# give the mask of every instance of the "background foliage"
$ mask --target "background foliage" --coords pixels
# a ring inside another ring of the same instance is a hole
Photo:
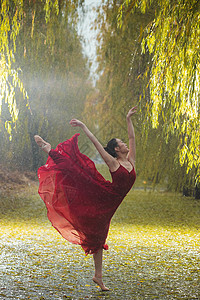
[[[125,1],[118,11],[118,25],[121,26],[129,19],[134,18],[135,13],[138,9],[144,14],[153,7],[155,11],[155,18],[143,29],[142,51],[151,54],[151,65],[148,69],[150,78],[149,83],[150,99],[147,103],[147,116],[151,121],[153,129],[161,125],[163,134],[167,143],[170,142],[170,137],[175,136],[178,142],[178,153],[181,166],[185,165],[186,172],[197,175],[197,181],[199,181],[199,139],[200,135],[199,118],[199,94],[200,50],[199,46],[200,26],[199,18],[200,16],[200,5],[199,1],[159,1],[159,3],[153,1],[146,0],[142,1]]]
[[[138,105],[138,113],[134,120],[137,142],[137,174],[145,181],[167,184],[168,188],[179,190],[184,189],[189,193],[198,185],[199,161],[199,56],[199,1],[159,1],[159,5],[153,1],[103,1],[97,11],[96,23],[93,28],[98,28],[98,39],[99,45],[97,53],[99,79],[94,89],[90,81],[87,59],[83,54],[81,39],[77,34],[78,8],[84,7],[84,1],[21,1],[2,0],[1,5],[0,46],[1,52],[0,62],[1,66],[0,77],[1,90],[0,105],[1,109],[0,120],[1,155],[0,162],[12,168],[30,169],[34,170],[46,160],[40,155],[33,139],[34,134],[39,133],[54,145],[70,136],[73,132],[66,123],[74,116],[83,119],[104,145],[114,136],[127,141],[127,135],[125,115],[128,109],[134,105]],[[96,153],[87,140],[83,139],[80,143],[81,149],[95,159]]]
[[[17,18],[19,31],[15,32],[15,28],[9,28],[8,33],[12,37],[14,30],[15,38],[11,44],[7,39],[7,49],[9,52],[4,56],[7,60],[7,64],[12,74],[12,69],[17,70],[19,65],[22,71],[16,80],[26,88],[26,94],[24,89],[19,90],[13,81],[10,85],[11,89],[14,89],[14,101],[11,105],[13,116],[8,112],[6,97],[2,103],[1,126],[0,138],[2,142],[0,146],[1,154],[0,162],[8,164],[11,168],[31,169],[36,170],[38,166],[45,162],[45,158],[40,155],[33,139],[34,134],[40,134],[51,142],[53,146],[71,135],[71,130],[68,125],[69,120],[74,116],[78,117],[83,109],[86,95],[92,87],[88,80],[89,72],[87,66],[87,61],[82,52],[82,47],[76,29],[78,1],[38,1],[31,2],[11,1],[4,2],[7,7],[4,13],[11,25],[20,6],[21,12],[21,19]],[[4,128],[4,121],[9,122],[10,126],[9,134],[12,135],[12,142],[9,141],[9,136]],[[24,105],[22,90],[29,98],[29,105]],[[8,92],[8,97],[11,97],[11,92]],[[14,132],[11,128],[15,128]]]
[[[167,183],[168,187],[179,190],[184,189],[189,194],[194,187],[198,190],[199,172],[199,80],[199,5],[197,1],[159,1],[159,3],[152,1],[124,1],[120,7],[118,1],[106,2],[99,14],[98,24],[101,29],[99,37],[100,44],[98,53],[100,78],[97,87],[96,93],[87,101],[86,112],[99,111],[98,124],[107,124],[106,128],[101,132],[100,136],[109,137],[114,134],[124,138],[126,131],[125,115],[128,108],[137,104],[140,110],[135,122],[137,141],[137,173],[147,180],[152,180],[155,184],[161,181]]]

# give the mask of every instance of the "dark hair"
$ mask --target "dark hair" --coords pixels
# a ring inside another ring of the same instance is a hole
[[[114,157],[117,157],[117,154],[115,150],[115,147],[118,147],[118,144],[115,138],[114,138],[110,140],[105,148],[104,148],[108,153]]]

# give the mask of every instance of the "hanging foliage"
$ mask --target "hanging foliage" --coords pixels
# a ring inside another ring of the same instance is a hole
[[[33,136],[36,134],[40,134],[51,143],[55,145],[68,137],[73,133],[73,129],[67,125],[69,120],[73,117],[79,118],[83,109],[86,96],[91,88],[88,78],[89,74],[86,57],[82,54],[82,46],[80,38],[77,33],[76,23],[78,19],[77,10],[78,1],[73,1],[59,0],[59,13],[56,8],[50,7],[49,18],[46,22],[45,18],[46,12],[44,8],[46,1],[37,0],[33,1],[24,1],[23,16],[16,42],[15,60],[11,62],[12,68],[16,72],[16,66],[20,66],[23,72],[20,72],[20,78],[29,96],[31,111],[26,106],[22,98],[22,94],[14,83],[11,87],[16,98],[17,122],[16,130],[13,130],[13,123],[4,97],[2,100],[2,108],[1,117],[3,121],[0,125],[0,153],[1,151],[0,163],[9,167],[22,170],[35,170],[46,161],[46,157],[42,155],[40,150],[35,143]],[[12,137],[12,143],[8,140],[10,134]],[[2,129],[6,127],[7,132]]]
[[[20,77],[21,69],[15,65],[15,59],[17,39],[21,30],[23,30],[24,37],[28,34],[32,39],[34,34],[36,16],[39,10],[40,17],[44,19],[48,27],[46,34],[46,43],[50,45],[53,48],[55,37],[52,33],[51,26],[51,19],[59,14],[59,10],[64,8],[63,14],[69,14],[73,15],[79,2],[77,1],[40,0],[30,1],[29,2],[21,0],[2,0],[0,6],[0,21],[1,19],[0,28],[0,117],[1,123],[6,129],[10,136],[10,140],[12,137],[12,130],[15,126],[18,119],[19,109],[19,105],[17,105],[20,97],[16,98],[16,89],[20,90],[22,96],[25,101],[25,105],[29,106],[28,95],[23,85],[23,83]],[[6,104],[10,115],[2,115],[2,105]],[[25,26],[30,19],[31,15],[31,30],[26,33],[26,28],[30,28],[29,26]],[[24,55],[26,55],[26,51],[27,49],[26,44],[24,44]]]
[[[1,1],[0,14],[1,19],[0,28],[0,116],[5,125],[5,127],[11,138],[12,124],[15,124],[18,118],[18,112],[15,95],[15,88],[18,87],[23,95],[24,98],[28,99],[27,94],[19,77],[20,69],[13,69],[12,64],[14,61],[14,54],[16,50],[16,38],[19,32],[23,14],[23,1],[14,1],[15,5],[11,5],[10,1],[6,0]],[[9,111],[10,116],[9,120],[2,116],[2,103],[6,103]]]
[[[144,14],[151,5],[155,8],[155,19],[143,30],[142,50],[144,54],[147,50],[152,56],[152,63],[150,71],[150,101],[147,102],[147,115],[150,119],[153,127],[157,128],[162,120],[163,126],[163,130],[167,143],[170,135],[177,135],[179,138],[179,160],[181,165],[186,164],[188,173],[194,167],[199,175],[199,164],[200,160],[199,155],[200,129],[199,115],[200,57],[200,2],[196,0],[165,1],[163,0],[158,3],[152,0],[144,0],[140,1],[126,0],[120,7],[118,13],[118,25],[121,27],[136,9],[140,9]]]

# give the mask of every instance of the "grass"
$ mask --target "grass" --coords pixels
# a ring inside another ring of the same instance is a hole
[[[109,251],[104,251],[104,280],[111,290],[107,293],[100,292],[98,288],[90,282],[93,274],[93,261],[90,255],[86,257],[80,247],[72,245],[63,239],[51,226],[46,217],[46,208],[37,193],[37,185],[33,184],[16,192],[15,188],[1,198],[0,231],[1,240],[0,249],[1,270],[0,283],[1,287],[0,299],[53,299],[140,299],[200,299],[199,276],[199,253],[200,237],[199,233],[200,223],[199,213],[200,209],[200,202],[191,198],[186,198],[178,194],[145,191],[136,189],[131,191],[120,206],[113,218],[108,238]]]

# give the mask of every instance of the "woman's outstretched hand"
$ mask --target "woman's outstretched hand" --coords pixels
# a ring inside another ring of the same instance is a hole
[[[78,127],[76,126],[80,127],[83,127],[84,125],[84,123],[76,119],[72,119],[69,123],[72,127]]]
[[[128,119],[133,115],[135,114],[137,110],[137,106],[133,107],[129,110],[129,111],[127,115],[127,119]]]

